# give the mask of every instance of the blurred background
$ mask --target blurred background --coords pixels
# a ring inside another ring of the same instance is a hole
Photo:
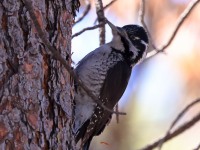
[[[116,117],[114,114],[111,122],[100,136],[94,138],[91,145],[91,150],[133,150],[141,148],[155,141],[164,135],[173,121],[181,110],[188,104],[200,96],[200,4],[198,4],[183,24],[177,34],[171,45],[166,49],[166,53],[162,53],[144,61],[133,69],[132,75],[128,86],[119,104],[119,110],[127,113],[127,116],[121,116],[118,125],[116,122]],[[172,32],[176,24],[178,18],[190,1],[186,0],[146,0],[146,6],[145,21],[151,34],[154,44],[158,47],[166,43]],[[140,5],[140,0],[118,0],[105,10],[105,16],[113,23],[118,26],[122,26],[128,24],[139,24],[138,17],[138,13]],[[75,66],[79,60],[85,56],[85,55],[99,46],[99,34],[98,29],[85,32],[72,40],[72,49],[73,53],[72,58]],[[200,121],[197,124],[182,134],[164,144],[162,150],[192,150],[200,144]],[[73,27],[73,34],[81,30],[86,27],[93,26],[96,19],[95,1],[91,0],[92,7],[88,15],[79,23]],[[177,127],[186,121],[190,119],[199,112],[200,104],[190,110],[179,122],[176,126]],[[87,5],[87,1],[81,1],[81,6],[77,18],[81,16]],[[106,25],[106,41],[109,42],[112,37],[109,27]],[[111,0],[103,0],[104,7]]]

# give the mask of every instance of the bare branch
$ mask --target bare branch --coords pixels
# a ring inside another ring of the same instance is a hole
[[[117,113],[123,115],[127,114],[126,113],[120,112],[116,112],[108,108],[104,105],[101,102],[93,93],[92,94],[88,87],[84,85],[82,81],[79,79],[75,73],[62,57],[59,52],[55,49],[47,39],[47,38],[44,33],[40,26],[33,9],[32,6],[31,2],[28,0],[24,0],[25,5],[29,13],[34,25],[39,37],[41,37],[40,38],[49,51],[51,51],[52,55],[56,60],[60,61],[61,64],[66,68],[69,73],[77,83],[96,103],[106,110],[112,113]]]
[[[100,24],[90,27],[85,28],[78,32],[73,35],[72,34],[72,39],[77,36],[78,36],[84,32],[89,30],[93,30],[102,26],[102,24]],[[105,23],[106,22],[102,23],[105,24]]]
[[[99,24],[103,25],[99,28],[99,34],[100,32],[99,36],[100,44],[101,45],[105,44],[105,25],[104,21],[105,23],[105,18],[104,13],[102,0],[95,0],[96,11],[98,19]]]
[[[179,135],[191,127],[200,120],[200,113],[198,114],[192,119],[181,126],[173,132],[171,133],[172,128],[173,128],[182,117],[191,107],[200,102],[200,99],[197,99],[185,107],[177,117],[172,123],[169,129],[164,137],[149,145],[144,148],[140,149],[141,150],[151,150],[159,146],[159,150],[160,148],[161,150],[162,144],[175,137]],[[183,23],[186,19],[197,4],[200,1],[198,0],[192,0],[185,10],[184,11],[180,16],[175,27],[173,32],[169,39],[161,48],[157,49],[156,46],[154,46],[156,53],[147,58],[149,58],[161,52],[165,52],[163,51],[171,44],[175,37],[178,31]],[[144,21],[145,7],[145,0],[141,0],[140,13],[140,19],[141,23],[147,31],[148,35],[150,38],[151,39],[150,33],[149,32]],[[153,45],[154,44],[150,41],[150,45],[152,43],[152,47]],[[200,145],[196,148],[198,149],[200,146]]]
[[[148,29],[148,28],[144,20],[145,10],[145,0],[141,0],[140,5],[139,16],[139,20],[145,29],[149,38],[150,44],[153,48],[154,49],[156,49],[156,46],[154,45],[152,37],[149,30]]]
[[[109,7],[115,2],[118,0],[113,0],[105,6],[104,5],[103,10],[107,9]]]
[[[115,2],[118,0],[113,0],[105,6],[104,5],[103,10],[107,9],[109,7]],[[95,18],[94,24],[96,24],[98,20],[96,19]]]
[[[180,16],[175,27],[173,32],[172,33],[172,34],[167,42],[162,46],[160,47],[162,48],[156,49],[154,50],[157,51],[153,54],[148,56],[147,59],[148,59],[156,55],[161,52],[165,52],[164,51],[172,42],[181,26],[186,19],[191,13],[194,8],[198,3],[199,1],[200,3],[200,0],[192,0],[187,7]]]
[[[195,150],[200,150],[200,143],[196,148],[192,149]]]
[[[119,103],[117,103],[115,107],[115,111],[118,112],[119,112]],[[119,123],[119,116],[120,115],[116,114],[116,122]]]
[[[183,116],[186,112],[196,104],[200,102],[200,98],[198,99],[196,99],[196,100],[192,102],[183,109],[178,115],[172,123],[165,136],[166,138],[168,135],[168,133],[169,135],[172,129]],[[162,142],[161,140],[161,143],[159,145],[159,149],[161,150],[163,144],[165,139],[164,138]]]
[[[89,12],[91,8],[91,4],[88,0],[86,2],[87,4],[86,8],[81,17],[77,19],[77,21],[72,25],[74,26],[85,18],[85,17]]]
[[[80,35],[81,34],[86,31],[91,30],[98,28],[102,26],[102,24],[99,24],[92,27],[89,27],[85,28],[78,32],[73,35],[72,34],[72,38],[73,38]],[[91,7],[91,4],[89,3],[86,8],[86,9],[83,14],[82,17],[81,17],[75,22],[73,26],[79,22],[83,19],[84,19],[84,18],[87,14],[89,11]],[[114,0],[112,1],[103,8],[103,10],[107,8],[115,2],[118,0]],[[103,26],[105,23],[106,22],[103,22]],[[96,20],[95,23],[97,20],[96,18]]]
[[[151,150],[157,147],[161,142],[162,141],[166,142],[171,139],[179,135],[184,132],[184,131],[188,129],[198,122],[200,119],[200,113],[199,113],[189,121],[180,126],[180,127],[173,132],[168,134],[169,135],[165,136],[151,144],[141,149],[138,150]]]
[[[175,27],[174,31],[173,31],[171,36],[167,42],[162,47],[158,49],[159,52],[163,52],[172,42],[181,26],[186,19],[192,11],[194,7],[198,4],[199,1],[200,3],[200,0],[192,0],[187,7],[180,16]]]

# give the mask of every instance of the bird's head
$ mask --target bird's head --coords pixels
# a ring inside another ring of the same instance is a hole
[[[116,42],[121,43],[118,41],[121,41],[122,45],[123,48],[120,48],[121,51],[125,53],[131,63],[132,66],[138,63],[141,59],[145,57],[147,52],[149,40],[147,34],[145,30],[142,26],[136,25],[126,25],[121,28],[119,27],[114,26],[113,24],[108,21],[107,21],[109,26],[111,27],[113,34],[113,41]]]

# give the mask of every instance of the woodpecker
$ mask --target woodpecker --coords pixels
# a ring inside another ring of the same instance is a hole
[[[122,27],[117,27],[107,20],[107,22],[111,29],[113,37],[112,41],[101,46],[88,54],[80,61],[75,69],[75,73],[79,78],[100,101],[108,108],[112,110],[117,103],[120,99],[124,92],[126,88],[131,74],[132,68],[146,56],[148,45],[149,40],[146,32],[142,26],[136,25],[126,25]],[[81,141],[81,148],[84,150],[88,150],[93,137],[99,135],[104,129],[111,119],[112,113],[104,109],[99,105],[89,96],[86,93],[80,86],[75,83],[75,95],[74,102],[75,106],[74,110],[75,112],[73,128],[74,133],[76,142]]]

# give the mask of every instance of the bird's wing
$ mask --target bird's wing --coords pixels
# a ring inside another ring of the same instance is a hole
[[[113,108],[119,100],[123,94],[127,86],[131,73],[131,68],[125,61],[121,61],[108,70],[107,76],[100,93],[100,99],[104,105],[111,109],[113,109]],[[84,123],[87,123],[87,131],[86,129],[82,140],[83,144],[84,143],[93,136],[96,135],[100,134],[104,129],[106,125],[109,121],[111,118],[111,113],[103,109],[102,107],[98,106],[97,106],[94,111],[94,115],[90,118],[89,125],[87,121]],[[98,117],[101,116],[101,118]]]

